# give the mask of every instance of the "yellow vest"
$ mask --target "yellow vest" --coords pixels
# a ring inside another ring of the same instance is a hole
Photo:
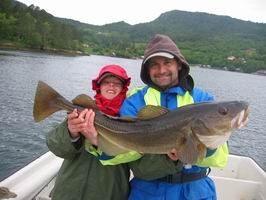
[[[227,143],[224,143],[224,144],[217,148],[215,152],[215,153],[210,156],[205,158],[202,160],[197,162],[196,165],[202,167],[224,167],[227,163],[228,154],[228,150]],[[161,93],[158,91],[154,89],[149,87],[144,97],[144,100],[146,104],[147,105],[161,106]],[[180,107],[186,105],[192,104],[194,103],[194,99],[193,98],[188,91],[182,96],[177,94],[177,103],[178,107]],[[136,91],[140,90],[140,88],[137,88]]]

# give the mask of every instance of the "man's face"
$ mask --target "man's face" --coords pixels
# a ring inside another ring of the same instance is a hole
[[[163,89],[165,89],[178,84],[178,75],[179,71],[181,68],[180,64],[175,60],[177,59],[171,59],[159,56],[158,57],[154,57],[149,60],[148,67],[150,77],[153,83],[155,83],[155,84]]]

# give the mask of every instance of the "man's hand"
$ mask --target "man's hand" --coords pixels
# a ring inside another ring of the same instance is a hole
[[[177,151],[174,147],[169,153],[167,153],[168,156],[171,160],[176,161],[180,158],[179,157]]]

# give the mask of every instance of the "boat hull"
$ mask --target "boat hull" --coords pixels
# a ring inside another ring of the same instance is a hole
[[[254,160],[248,157],[232,155],[229,155],[227,166],[224,169],[212,168],[210,176],[215,182],[217,193],[217,198],[223,200],[225,199],[230,200],[240,199],[251,200],[266,200],[266,173],[258,166]],[[49,196],[53,188],[58,171],[63,161],[64,160],[49,152],[48,152],[17,172],[1,182],[0,181],[0,186],[7,187],[11,191],[17,194],[17,197],[12,199],[27,200],[35,198],[39,200],[47,200],[51,199]]]

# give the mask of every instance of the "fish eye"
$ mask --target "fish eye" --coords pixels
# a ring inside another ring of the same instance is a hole
[[[228,109],[225,107],[219,107],[218,112],[222,115],[226,115],[228,113]]]

